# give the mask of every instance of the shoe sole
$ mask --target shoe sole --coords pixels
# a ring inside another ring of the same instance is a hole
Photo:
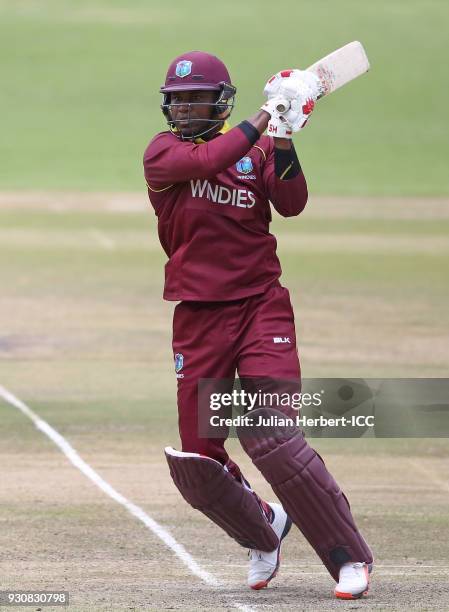
[[[250,588],[254,590],[260,590],[266,588],[271,580],[277,575],[280,565],[281,556],[280,554],[282,541],[288,534],[292,526],[292,521],[287,514],[287,520],[280,538],[280,543],[278,549],[277,561],[276,568],[268,579],[259,582],[254,585],[250,585]]]
[[[335,595],[337,599],[348,600],[355,600],[360,598],[368,593],[368,589],[358,594],[354,594],[341,592],[335,591]]]

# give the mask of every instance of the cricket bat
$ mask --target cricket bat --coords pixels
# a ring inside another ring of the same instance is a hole
[[[329,54],[305,69],[315,74],[318,78],[320,82],[320,92],[317,99],[323,98],[368,71],[370,66],[367,56],[362,44],[358,41],[353,41]],[[285,102],[279,103],[276,108],[281,113],[287,111],[290,105],[286,99]]]

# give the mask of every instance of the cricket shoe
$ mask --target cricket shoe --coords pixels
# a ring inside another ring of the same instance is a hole
[[[248,585],[255,590],[259,590],[267,587],[269,582],[276,576],[280,565],[280,551],[282,541],[291,529],[292,522],[281,505],[276,503],[269,503],[268,505],[272,511],[271,526],[279,539],[279,544],[277,548],[271,552],[267,552],[254,549],[249,550],[249,558],[250,564],[248,574]]]
[[[367,594],[369,586],[369,580],[372,569],[372,564],[368,565],[366,563],[358,562],[355,563],[349,562],[341,566],[339,574],[339,581],[335,588],[335,598],[349,600],[357,599]]]

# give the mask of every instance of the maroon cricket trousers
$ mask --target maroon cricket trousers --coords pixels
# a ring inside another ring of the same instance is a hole
[[[288,290],[276,281],[266,292],[238,300],[222,302],[180,302],[175,309],[173,323],[173,349],[177,366],[179,429],[183,451],[200,453],[218,460],[225,465],[229,459],[224,446],[225,438],[203,438],[198,435],[198,383],[200,379],[233,379],[237,371],[240,378],[300,380],[300,366],[297,350],[294,317]]]

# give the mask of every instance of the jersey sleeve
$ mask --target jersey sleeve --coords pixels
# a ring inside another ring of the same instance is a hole
[[[158,134],[151,142],[144,153],[144,171],[147,184],[149,188],[159,188],[193,179],[211,178],[221,171],[236,163],[241,157],[245,155],[260,136],[257,130],[249,123],[245,121],[224,134],[207,142],[199,144],[181,140],[169,132]]]
[[[265,187],[268,197],[276,211],[280,214],[285,217],[295,216],[301,213],[307,203],[308,195],[307,184],[292,143],[292,151],[286,151],[275,148],[272,140],[270,137],[270,143],[266,152],[267,159],[264,165],[263,175]]]

